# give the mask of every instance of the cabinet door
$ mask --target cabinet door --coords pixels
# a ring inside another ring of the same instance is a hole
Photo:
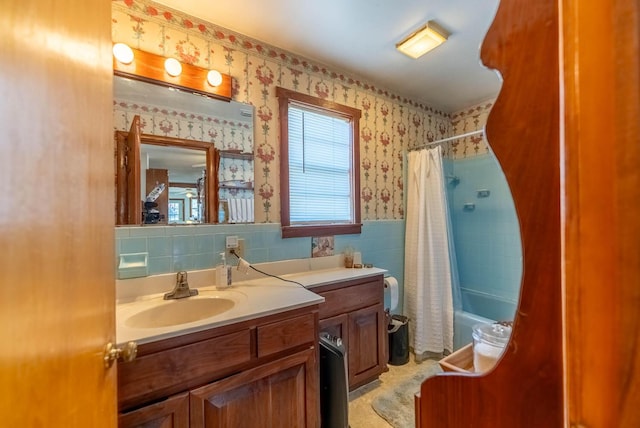
[[[384,342],[382,334],[384,333],[384,313],[381,305],[375,305],[352,312],[348,315],[349,331],[348,357],[349,363],[349,384],[351,389],[363,384],[378,376],[385,368],[385,357]]]
[[[189,397],[188,393],[183,393],[169,398],[163,401],[134,410],[134,411],[119,414],[118,423],[119,428],[189,428]]]
[[[349,337],[348,330],[348,316],[345,314],[340,315],[325,319],[319,321],[319,331],[328,333],[333,336],[339,337],[341,338],[345,348],[348,350]]]
[[[270,428],[317,427],[319,407],[317,380],[316,348],[312,348],[221,380],[192,391],[190,395],[191,410],[190,419],[192,428],[250,428],[259,427]]]

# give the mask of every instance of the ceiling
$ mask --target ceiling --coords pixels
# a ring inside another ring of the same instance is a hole
[[[479,48],[496,11],[498,0],[324,0],[320,1],[300,0],[272,0],[266,1],[242,0],[155,0],[167,6],[324,64],[342,72],[357,76],[378,87],[449,112],[453,112],[497,96],[501,84],[498,75],[482,66],[479,59]],[[397,43],[431,19],[435,20],[451,34],[447,42],[433,51],[415,61],[394,49]]]

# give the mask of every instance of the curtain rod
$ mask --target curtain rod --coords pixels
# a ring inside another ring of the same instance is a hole
[[[475,135],[484,133],[484,131],[482,130],[478,130],[470,132],[450,137],[449,137],[432,142],[427,143],[413,148],[409,150],[417,150],[431,146],[441,144],[446,142],[455,140]]]

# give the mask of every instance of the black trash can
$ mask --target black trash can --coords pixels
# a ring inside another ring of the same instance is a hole
[[[409,360],[408,320],[407,316],[397,315],[392,315],[390,322],[388,325],[389,364],[394,365],[405,365]]]
[[[346,350],[340,338],[321,331],[319,344],[320,364],[320,391],[321,413],[321,428],[348,428],[348,376],[347,367]]]

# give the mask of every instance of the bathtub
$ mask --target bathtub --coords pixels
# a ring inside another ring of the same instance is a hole
[[[462,301],[462,310],[456,310],[454,313],[454,351],[472,342],[472,326],[478,323],[491,323],[497,321],[504,321],[513,320],[516,307],[516,302],[496,296],[463,288],[461,289]]]
[[[478,323],[493,323],[495,320],[488,319],[472,313],[459,310],[454,311],[454,351],[459,349],[472,342],[472,327]]]
[[[516,299],[511,299],[499,296],[493,294],[485,293],[463,287],[461,288],[462,306],[463,310],[480,316],[486,318],[501,321],[506,321],[513,320],[517,303]]]

